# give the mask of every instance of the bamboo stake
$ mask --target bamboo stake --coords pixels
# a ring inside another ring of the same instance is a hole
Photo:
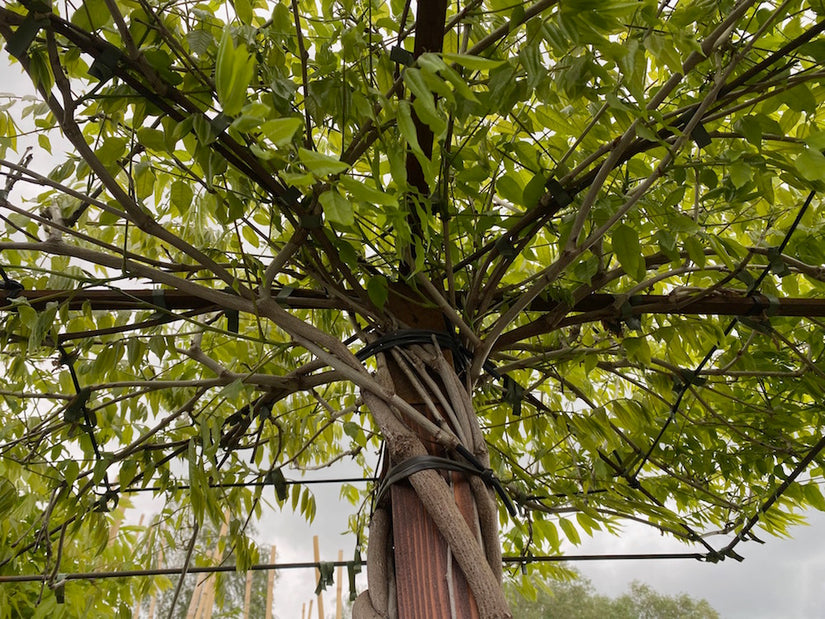
[[[342,585],[343,579],[343,565],[341,564],[343,561],[343,550],[339,548],[338,555],[338,559],[339,565],[338,565],[336,578],[337,582],[336,619],[343,619],[343,589]]]
[[[314,600],[312,599],[310,599],[309,604],[307,619],[311,619],[312,615],[313,604]]]
[[[214,578],[210,575],[197,582],[193,591],[186,617],[188,619],[205,619],[208,605],[214,602]],[[221,527],[212,556],[212,563],[217,563],[220,556],[219,547],[220,541],[226,534],[228,530],[229,514],[228,509],[225,513],[225,520]],[[212,596],[210,601],[210,590],[212,590]]]
[[[213,609],[216,590],[217,575],[213,575],[205,584],[203,607],[200,615],[201,619],[211,619]],[[220,556],[220,543],[226,536],[228,532],[230,515],[227,509],[224,515],[225,516],[212,556],[213,563],[218,563]]]
[[[314,558],[316,564],[320,563],[319,536],[313,536]],[[319,591],[317,596],[318,610],[318,619],[324,619],[323,602],[323,593]],[[320,571],[317,567],[315,570],[316,576],[316,583],[320,580]]]
[[[303,603],[302,606],[302,612],[301,619],[306,619],[306,603]]]
[[[195,586],[193,590],[192,595],[188,609],[187,608],[186,619],[194,619],[198,608],[202,592],[201,582],[196,582]]]
[[[154,592],[153,592],[150,598],[149,611],[148,615],[148,619],[154,619],[154,615],[156,606],[156,596]],[[163,551],[161,547],[158,551],[157,560],[157,568],[159,569],[163,567]]]
[[[125,513],[125,510],[118,510],[118,514],[115,516],[115,520],[110,530],[108,544],[109,546],[113,544],[115,540]],[[142,600],[138,600],[133,614],[133,619],[140,619]],[[141,526],[143,522],[145,514],[140,515],[138,526]]]
[[[251,596],[253,573],[252,571],[248,571],[246,577],[246,581],[244,601],[244,619],[249,619]]]
[[[118,509],[115,516],[114,520],[110,528],[108,545],[111,546],[115,542],[125,514],[125,510],[121,509]]]
[[[269,570],[268,575],[266,605],[266,615],[265,619],[272,619],[272,613],[274,586],[275,574],[275,570]],[[270,553],[270,564],[275,563],[276,547],[273,543]]]

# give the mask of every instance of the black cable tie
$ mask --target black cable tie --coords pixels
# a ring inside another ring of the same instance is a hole
[[[34,13],[51,13],[53,9],[52,8],[51,0],[21,0],[21,4],[30,11]]]
[[[279,199],[285,206],[289,207],[293,207],[297,205],[302,195],[300,191],[296,188],[292,186],[288,186],[284,192]]]
[[[489,470],[489,475],[491,480],[492,486],[501,499],[511,517],[515,518],[517,514],[516,510],[506,491],[501,483],[491,470],[484,467],[474,455],[467,450],[464,446],[460,444],[456,446],[455,450],[471,464],[475,467],[474,474],[481,474]]]
[[[552,200],[556,203],[559,208],[564,208],[573,202],[573,198],[567,190],[556,179],[551,177],[545,184],[545,187],[550,194]]]
[[[775,296],[764,293],[759,293],[750,296],[755,300],[759,297],[759,304],[762,316],[770,317],[776,315],[780,308],[780,304],[779,299]]]
[[[106,46],[101,53],[97,56],[88,70],[88,74],[102,83],[106,82],[114,76],[114,72],[121,57],[121,53],[115,46]]]
[[[625,479],[630,487],[637,490],[640,490],[642,486],[637,477],[628,475]]]
[[[117,508],[119,501],[119,495],[117,491],[110,489],[108,489],[95,504],[94,511],[103,513],[110,512]]]
[[[284,286],[275,297],[276,302],[280,304],[284,304],[288,303],[289,298],[293,293],[295,289],[290,286]]]
[[[283,503],[288,498],[287,483],[282,471],[280,467],[266,473],[264,480],[265,483],[274,485],[276,496],[279,502]]]
[[[36,18],[34,12],[29,12],[23,21],[18,27],[13,34],[9,36],[5,50],[12,56],[18,59],[24,58],[28,50],[41,28],[47,25],[47,20],[40,18]]]
[[[700,123],[693,128],[691,133],[691,137],[696,145],[701,149],[702,149],[708,146],[712,143],[711,137],[704,125]]]
[[[728,547],[723,550],[724,556],[734,559],[738,562],[744,562],[744,557],[735,552],[732,547]]]
[[[678,374],[678,378],[681,382],[681,384],[686,385],[702,386],[707,383],[707,379],[702,377],[693,370],[684,368],[679,370]]]
[[[509,234],[499,238],[495,243],[495,248],[504,259],[512,259],[518,254],[517,249],[513,241],[509,238]]]
[[[347,565],[348,576],[349,586],[349,601],[352,602],[357,598],[356,575],[353,562],[348,562]]]
[[[304,214],[300,216],[299,221],[300,226],[306,229],[310,230],[314,229],[318,229],[322,227],[322,218],[320,213],[316,214]]]
[[[504,391],[504,396],[503,401],[512,407],[512,412],[514,416],[521,416],[522,402],[524,395],[524,388],[516,381],[508,375],[504,375],[502,379]]]
[[[65,603],[65,586],[66,582],[59,573],[57,576],[58,579],[56,583],[50,585],[50,587],[54,593],[57,604],[62,605]]]
[[[236,309],[224,309],[223,313],[227,321],[227,331],[237,334],[239,333],[239,311]],[[228,294],[237,295],[236,291],[230,287],[227,286],[223,288],[223,292]]]
[[[380,337],[366,346],[356,353],[356,357],[362,362],[375,355],[390,349],[415,344],[431,344],[434,336],[440,346],[460,355],[467,353],[460,348],[456,349],[456,340],[451,333],[419,329],[405,329],[392,332]]]
[[[328,587],[334,585],[334,562],[318,562],[318,582],[315,590],[315,594],[318,595]]]
[[[407,66],[411,66],[415,63],[415,58],[413,54],[407,50],[399,46],[394,46],[390,51],[389,57],[394,62]]]
[[[782,255],[779,247],[770,247],[767,251],[767,255],[770,271],[780,277],[784,277],[792,273],[782,258]]]
[[[379,504],[391,486],[418,472],[431,469],[446,470],[467,474],[478,475],[487,484],[492,487],[501,498],[511,516],[515,518],[516,510],[503,487],[494,475],[492,470],[483,468],[476,458],[471,455],[465,448],[459,445],[456,450],[474,465],[470,466],[459,462],[436,456],[416,456],[408,459],[392,468],[382,481],[376,494],[375,502]]]
[[[166,303],[165,293],[165,289],[160,289],[156,288],[152,290],[152,304],[161,310],[168,311],[168,307]]]
[[[219,112],[214,118],[210,120],[210,123],[215,130],[217,135],[221,134],[232,124],[232,119],[228,116],[222,112]]]
[[[21,292],[25,290],[24,286],[20,283],[8,277],[5,271],[0,266],[0,277],[2,277],[2,283],[1,288],[7,291],[5,298],[6,300],[10,300],[20,296]]]

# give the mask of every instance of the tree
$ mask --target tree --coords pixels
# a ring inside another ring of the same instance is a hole
[[[289,468],[322,467],[349,456],[372,475],[364,450],[385,446],[385,487],[377,494],[369,528],[369,592],[355,603],[355,615],[442,615],[450,599],[461,616],[509,616],[502,590],[502,550],[516,562],[559,551],[561,541],[632,519],[691,543],[702,560],[736,559],[756,527],[781,536],[808,505],[821,509],[823,364],[821,191],[824,178],[822,0],[677,2],[564,0],[386,3],[358,0],[312,2],[88,0],[53,8],[47,0],[25,0],[0,7],[0,36],[40,93],[43,102],[3,109],[0,146],[8,181],[2,204],[3,352],[2,499],[15,518],[2,527],[0,563],[8,573],[39,573],[54,588],[64,547],[83,539],[122,493],[149,485],[162,500],[187,485],[193,521],[221,522],[223,506],[233,506],[230,534],[239,570],[249,567],[254,553],[244,525],[262,510],[263,484],[311,519],[315,508],[309,489],[285,484]],[[49,173],[15,154],[20,115],[33,117],[40,151],[49,151],[59,134],[72,146]],[[352,528],[366,527],[366,497],[345,486],[355,505]]]
[[[579,576],[574,580],[557,580],[535,591],[536,598],[532,601],[523,597],[514,589],[508,589],[508,596],[514,616],[530,619],[541,619],[547,617],[573,617],[577,619],[598,619],[602,617],[621,619],[718,619],[719,615],[705,599],[697,600],[684,593],[674,596],[660,594],[647,585],[636,581],[631,583],[628,591],[616,599],[597,593],[589,579]]]
[[[196,588],[200,582],[202,591],[210,591],[203,580],[208,574],[191,574],[186,576],[178,592],[172,581],[162,582],[155,598],[155,617],[166,617],[173,616],[179,619],[186,619],[191,606],[194,612],[200,604],[205,608],[209,604],[201,601],[201,597],[214,603],[211,616],[217,619],[241,619],[248,613],[246,617],[265,617],[267,596],[268,573],[264,571],[247,572],[252,581],[247,585],[247,575],[234,573],[219,573],[211,576],[214,583],[214,593],[197,593]],[[207,530],[198,532],[199,548],[195,548],[191,561],[195,565],[210,565],[215,552],[227,554],[218,530],[208,520],[204,523]],[[161,554],[164,564],[170,566],[181,566],[186,560],[186,546],[192,535],[192,531],[184,527],[173,529],[167,542],[168,554]],[[259,558],[269,558],[270,547],[263,546],[258,549]],[[150,601],[144,607],[144,612],[149,613]],[[246,586],[250,588],[248,603],[246,597]],[[253,536],[255,531],[249,531]]]

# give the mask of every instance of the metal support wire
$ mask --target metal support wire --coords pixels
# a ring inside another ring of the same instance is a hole
[[[718,345],[714,344],[693,371],[689,373],[688,378],[682,382],[667,419],[663,425],[655,439],[637,467],[635,473],[626,476],[629,482],[636,483],[637,477],[649,459],[652,453],[658,445],[667,429],[674,419],[682,401],[693,381],[704,368],[718,349]],[[812,201],[816,192],[812,190],[807,197],[777,250],[777,254],[781,255]],[[753,297],[756,291],[772,268],[772,263],[768,263],[757,278],[748,288],[746,297]],[[728,336],[740,319],[735,315],[724,331],[724,336]]]
[[[702,561],[706,556],[700,553],[653,553],[647,554],[566,555],[526,556],[504,556],[501,561],[505,564],[525,564],[547,562],[608,561],[623,560],[674,560],[689,559]],[[115,578],[167,576],[181,575],[184,568],[156,568],[154,569],[140,569],[105,572],[82,572],[61,574],[61,579],[66,581],[75,580],[97,580]],[[256,564],[248,567],[247,571],[257,571],[299,569],[319,569],[322,562],[295,562],[293,563],[278,563]],[[236,572],[238,568],[234,565],[220,565],[218,566],[200,566],[190,567],[186,570],[186,574],[200,574]],[[14,574],[10,575],[0,575],[0,583],[42,582],[44,578],[42,574]],[[336,567],[348,567],[357,563],[352,561],[331,561],[322,563]]]

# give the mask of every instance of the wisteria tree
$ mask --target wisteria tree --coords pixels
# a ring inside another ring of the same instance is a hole
[[[68,574],[115,566],[151,569],[164,536],[159,522],[109,538],[121,495],[144,487],[168,505],[163,522],[196,530],[206,520],[218,525],[231,506],[227,557],[242,571],[261,560],[245,531],[270,503],[285,502],[311,520],[315,509],[310,489],[288,483],[291,471],[352,460],[379,483],[341,491],[354,504],[350,526],[365,535],[369,587],[354,604],[355,617],[510,617],[502,590],[503,560],[525,565],[593,532],[633,520],[685,541],[702,561],[741,559],[750,540],[786,532],[806,507],[825,509],[822,492],[825,400],[825,231],[823,227],[825,6],[821,0],[539,0],[533,4],[503,1],[255,0],[20,0],[0,7],[0,32],[13,62],[31,77],[40,101],[8,99],[0,114],[2,315],[0,437],[0,580],[32,576],[37,582],[0,587],[2,612],[59,603],[69,615],[125,613],[152,585],[149,579],[64,582]],[[23,117],[39,133],[37,152],[16,152]]]

